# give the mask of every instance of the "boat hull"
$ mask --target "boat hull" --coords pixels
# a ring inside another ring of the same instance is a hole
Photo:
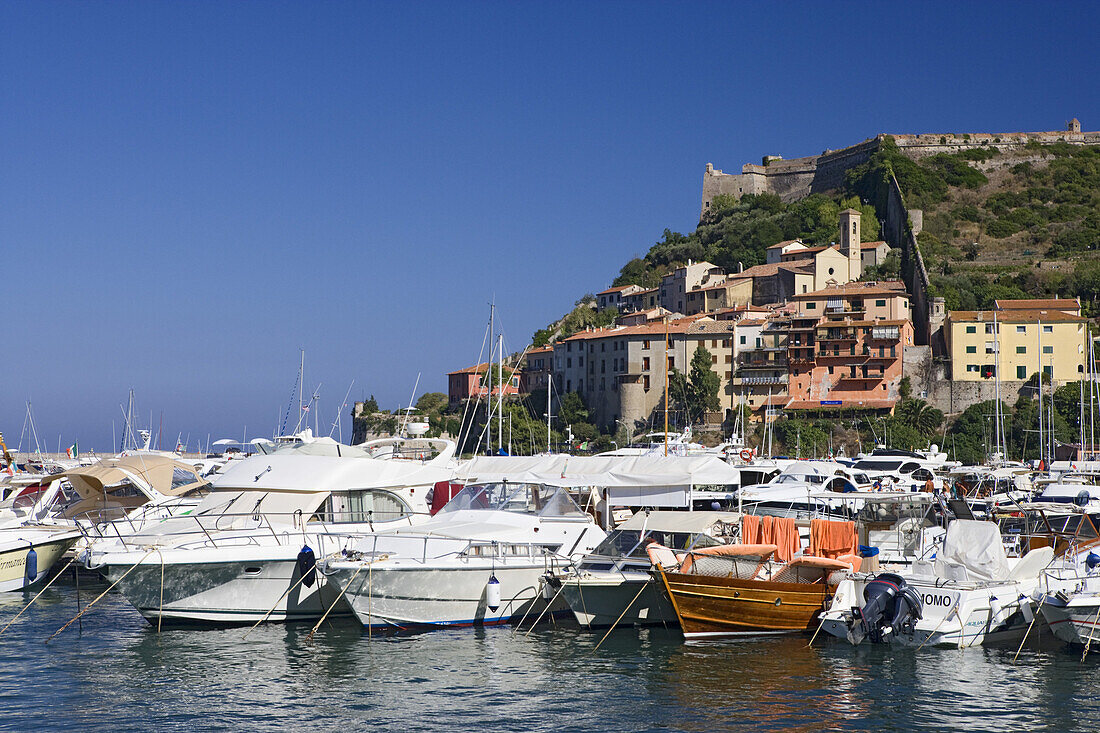
[[[1082,599],[1071,599],[1068,603],[1045,597],[1039,607],[1040,611],[1055,637],[1062,641],[1076,645],[1086,645],[1100,644],[1100,599],[1094,596],[1086,601]]]
[[[550,609],[542,581],[547,569],[541,561],[536,565],[511,565],[498,561],[495,565],[441,566],[393,565],[329,567],[327,571],[336,583],[347,589],[346,597],[356,617],[366,627],[394,630],[413,628],[453,626],[476,626],[502,624],[527,616],[532,623],[543,613],[567,612],[568,606],[559,598]],[[487,585],[491,575],[496,577],[500,585],[500,606],[489,608]]]
[[[936,646],[960,648],[1017,644],[1033,625],[1034,603],[1027,597],[1026,587],[1016,582],[948,586],[930,579],[909,577],[905,581],[922,598],[922,617],[913,626],[912,630],[889,635],[884,642],[895,646],[918,647]],[[863,643],[865,637],[855,628],[860,622],[850,609],[861,605],[864,587],[870,577],[844,580],[837,589],[832,606],[823,619],[821,625],[824,632],[855,644]],[[995,598],[1002,598],[1002,603],[995,605],[990,601]]]
[[[49,538],[28,538],[25,543],[20,542],[19,546],[0,550],[0,592],[21,590],[42,581],[50,572],[61,557],[79,538],[79,534],[71,534],[66,536]],[[32,579],[27,576],[27,558],[32,547],[35,551],[37,571]]]
[[[579,625],[588,628],[604,628],[612,626],[680,625],[675,610],[659,580],[647,573],[586,573],[580,576],[566,576],[560,579],[562,596],[568,604]]]
[[[722,636],[798,633],[806,631],[827,605],[833,587],[823,584],[783,583],[668,572],[662,572],[662,578],[678,617],[685,637],[689,639]]]
[[[135,568],[132,562],[105,565],[97,568],[108,582],[120,581],[116,587],[149,622],[243,623],[316,620],[332,607],[330,617],[350,615],[351,610],[339,595],[339,589],[330,583],[318,571],[311,586],[303,583],[295,557],[238,560],[221,562],[160,563],[155,552]]]

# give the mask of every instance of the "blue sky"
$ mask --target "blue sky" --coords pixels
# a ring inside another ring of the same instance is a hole
[[[1096,4],[613,3],[49,2],[0,4],[0,239],[4,349],[0,363],[0,430],[15,444],[30,399],[42,441],[108,449],[130,387],[145,421],[163,422],[166,439],[269,435],[283,416],[304,348],[307,388],[322,383],[319,413],[326,434],[350,381],[353,400],[374,393],[385,408],[406,402],[420,373],[420,392],[446,389],[445,372],[475,362],[493,299],[510,349],[521,350],[533,331],[567,311],[579,296],[605,288],[626,259],[644,253],[665,227],[687,232],[696,225],[704,164],[732,170],[767,153],[795,157],[850,144],[882,132],[1055,130],[1076,115],[1087,129],[1100,129]]]

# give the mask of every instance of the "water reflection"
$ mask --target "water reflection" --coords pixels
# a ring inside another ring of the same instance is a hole
[[[506,628],[483,630],[459,629],[407,636],[369,638],[354,621],[332,620],[309,639],[310,624],[261,626],[245,638],[246,629],[166,629],[160,635],[117,595],[108,595],[85,619],[82,634],[75,625],[45,647],[41,642],[76,613],[74,587],[59,581],[0,640],[0,727],[18,730],[107,729],[125,731],[156,729],[268,730],[310,729],[493,730],[859,730],[1095,730],[1100,704],[1093,692],[1100,683],[1100,655],[1081,664],[1079,652],[1025,650],[1013,666],[1013,650],[899,650],[870,646],[857,648],[819,639],[811,649],[805,636],[685,644],[675,629],[617,630],[594,652],[601,637],[572,627],[542,627],[529,636]],[[0,626],[31,598],[18,594],[0,595]],[[81,583],[84,603],[104,589]]]

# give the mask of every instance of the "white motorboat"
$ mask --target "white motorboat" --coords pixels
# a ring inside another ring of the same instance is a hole
[[[1056,638],[1073,645],[1083,645],[1088,649],[1094,644],[1100,644],[1100,556],[1095,551],[1100,548],[1100,540],[1094,539],[1063,554],[1042,574],[1039,586],[1033,594],[1041,614]]]
[[[1034,618],[1035,605],[1030,596],[1038,586],[1040,574],[1054,556],[1050,547],[1037,548],[1015,562],[1007,558],[996,523],[957,519],[949,525],[943,547],[934,562],[918,561],[908,574],[882,573],[877,575],[853,574],[838,585],[829,610],[822,616],[822,630],[855,644],[868,641],[913,647],[938,646],[968,647],[993,643],[1019,641]]]
[[[224,622],[286,621],[318,618],[338,600],[338,593],[315,572],[314,558],[341,548],[350,534],[388,531],[428,519],[428,495],[436,484],[451,479],[453,443],[431,461],[373,459],[364,451],[323,438],[310,442],[289,443],[275,451],[232,462],[213,482],[214,491],[186,517],[177,517],[136,533],[96,544],[83,556],[88,567],[99,570],[149,621]],[[332,610],[334,615],[350,613],[344,604]]]
[[[350,541],[345,551],[325,559],[320,566],[327,578],[343,589],[355,615],[364,626],[401,629],[412,627],[499,624],[531,613],[534,620],[548,605],[543,577],[593,550],[607,534],[572,500],[564,488],[539,484],[502,482],[464,487],[433,519],[409,529]]]
[[[30,524],[0,532],[0,591],[18,591],[31,586],[45,578],[65,552],[82,536],[76,529],[48,525]]]
[[[568,571],[555,576],[553,583],[565,599],[579,624],[587,628],[609,627],[613,624],[631,626],[663,624],[679,625],[676,613],[653,569],[657,556],[653,543],[676,552],[686,552],[721,545],[739,535],[740,515],[735,513],[713,512],[654,511],[637,513],[605,538],[596,549]]]

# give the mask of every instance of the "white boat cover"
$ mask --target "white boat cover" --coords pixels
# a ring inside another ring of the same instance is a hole
[[[648,515],[644,512],[638,512],[621,524],[615,529],[639,531],[644,528],[655,531],[668,532],[703,533],[718,523],[737,524],[741,521],[741,514],[728,512],[701,511],[695,512],[671,511],[652,511]]]
[[[458,469],[456,478],[471,483],[528,483],[567,487],[594,487],[635,489],[682,489],[704,485],[739,485],[740,471],[715,456],[595,456],[541,455],[529,456],[475,457]]]
[[[975,520],[955,520],[949,524],[943,548],[937,559],[960,564],[967,570],[967,574],[971,580],[999,581],[1009,579],[1011,575],[1011,571],[1002,541],[999,528],[995,523]]]
[[[237,490],[259,491],[263,490],[312,492],[323,491],[343,491],[382,488],[402,488],[412,486],[429,486],[452,478],[454,469],[395,459],[385,460],[357,457],[353,458],[296,453],[288,454],[275,453],[270,455],[257,455],[231,464],[213,480],[213,488],[220,490]]]

